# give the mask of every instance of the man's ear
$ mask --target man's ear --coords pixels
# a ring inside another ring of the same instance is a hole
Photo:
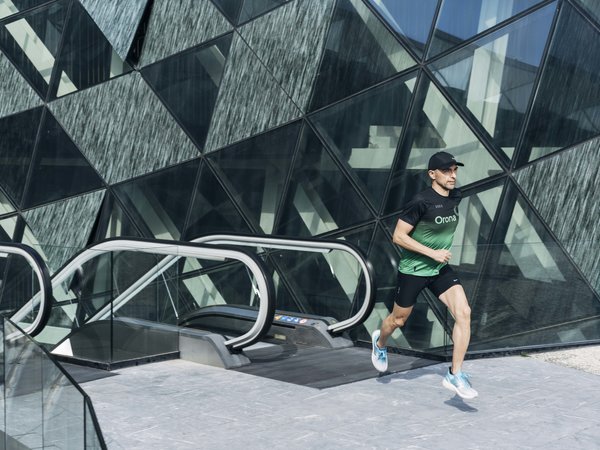
[[[431,180],[434,180],[435,178],[435,171],[433,170],[428,170],[428,174]]]

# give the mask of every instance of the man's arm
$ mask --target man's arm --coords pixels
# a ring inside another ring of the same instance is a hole
[[[450,251],[442,249],[443,250],[434,250],[420,243],[411,237],[409,233],[413,230],[414,226],[400,219],[399,218],[393,236],[393,242],[401,247],[414,252],[422,254],[440,263],[447,263],[452,256]]]

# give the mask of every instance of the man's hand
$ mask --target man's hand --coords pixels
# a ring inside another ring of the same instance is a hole
[[[448,263],[452,256],[451,252],[448,250],[440,249],[442,250],[433,250],[431,255],[429,256],[437,262],[442,263]]]

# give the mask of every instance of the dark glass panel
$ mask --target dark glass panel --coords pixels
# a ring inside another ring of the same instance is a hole
[[[305,126],[303,130],[291,181],[276,234],[280,234],[292,236],[313,236],[333,231],[339,228],[345,228],[354,224],[371,218],[368,208],[345,176],[341,171],[318,138],[309,127]]]
[[[375,7],[382,17],[397,33],[406,38],[416,52],[421,56],[423,55],[438,3],[438,0],[423,0],[416,2],[413,0],[368,0]]]
[[[235,201],[238,205],[253,222],[254,226],[268,234],[272,233],[275,219],[296,144],[301,124],[298,122],[258,136],[220,151],[210,153],[208,157],[213,164],[221,181],[227,185]]]
[[[244,0],[212,0],[215,5],[216,5],[232,24],[237,25],[241,9],[243,5]]]
[[[596,0],[575,0],[580,4],[581,4],[588,13],[600,24],[600,3]]]
[[[70,2],[66,0],[61,0],[46,7],[26,13],[18,18],[3,22],[0,26],[0,47],[37,91],[42,98],[46,98],[59,48],[59,44],[64,27],[67,9]]]
[[[412,75],[409,79],[398,79],[337,104],[314,115],[310,119],[315,125],[328,144],[358,179],[363,191],[369,196],[376,209],[380,208],[386,185],[403,129],[412,97],[416,77]]]
[[[0,19],[2,19],[26,10],[33,7],[47,3],[54,0],[0,0]]]
[[[538,340],[536,344],[559,344],[581,340],[582,335],[576,332],[579,324],[583,325],[587,319],[596,318],[600,315],[600,300],[558,244],[546,229],[511,182],[502,206],[504,218],[497,224],[493,242],[489,247],[480,282],[471,300],[473,313],[472,322],[472,349],[486,350],[507,346],[515,347],[531,344],[531,334],[546,330],[537,337],[544,337],[544,341]]]
[[[235,207],[234,204],[206,164],[201,169],[199,182],[194,197],[190,217],[190,221],[182,238],[186,240],[190,240],[205,234],[224,232],[232,232],[247,233],[251,231],[245,221]]]
[[[239,19],[239,24],[250,20],[289,1],[290,0],[244,0],[244,2],[240,12]]]
[[[410,122],[401,145],[392,176],[392,182],[385,210],[386,214],[397,211],[418,192],[431,184],[426,168],[430,156],[439,151],[445,151],[453,154],[457,160],[464,163],[465,167],[460,168],[457,179],[457,188],[502,172],[501,168],[467,125],[434,85],[424,75],[419,84],[418,91],[415,95],[415,101]]]
[[[319,108],[367,87],[410,67],[415,63],[396,39],[361,0],[341,0],[337,3],[329,31],[321,64],[311,102],[311,110]]]
[[[3,255],[1,259],[2,272],[0,274],[2,277],[2,300],[0,303],[0,313],[8,317],[25,306],[34,295],[39,292],[39,285],[37,277],[28,261],[20,255]],[[25,327],[31,325],[36,314],[39,309],[39,305],[29,305],[27,316],[22,318],[18,325]]]
[[[203,149],[206,138],[231,42],[231,33],[210,43],[152,65],[142,70],[142,74],[171,112],[192,137],[199,148]]]
[[[141,237],[140,233],[123,209],[111,191],[108,191],[104,198],[94,236],[93,242],[98,242],[113,237]]]
[[[484,127],[498,147],[502,148],[509,158],[512,158],[521,129],[550,27],[557,4],[553,3],[544,8],[435,62],[431,66],[438,80],[461,106],[468,110]]]
[[[58,70],[53,82],[53,87],[51,93],[51,98],[55,98],[101,83],[131,70],[128,64],[123,61],[85,10],[78,2],[73,2],[65,33],[65,38],[58,63]]]
[[[0,183],[8,196],[12,199],[15,204],[20,205],[32,156],[38,128],[41,119],[43,108],[38,108],[4,118],[0,120],[0,174]]]
[[[198,172],[199,160],[190,162],[180,165],[118,185],[113,188],[115,194],[123,203],[126,209],[132,216],[133,220],[143,231],[144,235],[162,239],[180,240]]]
[[[17,224],[18,216],[16,215],[14,216],[6,217],[0,221],[0,241],[9,242],[13,240],[14,235]]]
[[[545,63],[519,159],[522,164],[558,150],[600,134],[600,44],[600,33],[586,21],[567,2],[561,9],[556,29],[550,47],[549,54]]]
[[[27,208],[96,189],[103,186],[103,181],[79,151],[68,136],[50,113],[47,110],[42,125],[33,163],[32,173],[27,193],[23,202],[23,207]]]
[[[0,215],[10,214],[10,213],[15,211],[15,207],[14,206],[8,197],[0,190]]]
[[[439,14],[431,44],[428,53],[428,57],[432,57],[490,28],[540,2],[542,0],[514,0],[510,1],[502,0],[444,0]]]

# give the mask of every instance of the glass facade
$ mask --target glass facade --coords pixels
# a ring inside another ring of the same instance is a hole
[[[391,307],[400,250],[390,241],[400,208],[429,183],[424,169],[431,154],[443,149],[464,163],[457,180],[463,193],[453,251],[455,267],[461,278],[473,309],[473,351],[491,352],[530,346],[552,346],[600,340],[600,263],[585,249],[598,248],[600,237],[599,210],[593,201],[593,180],[600,167],[600,10],[592,0],[380,0],[292,1],[207,0],[203,2],[149,2],[138,28],[119,31],[136,38],[123,61],[78,0],[0,1],[0,61],[17,88],[0,88],[0,103],[8,105],[0,120],[0,230],[2,239],[32,243],[45,253],[53,271],[88,244],[118,235],[190,240],[204,234],[226,232],[343,239],[358,245],[373,263],[377,285],[376,307],[368,320],[352,334],[365,342]],[[272,251],[264,259],[273,268],[279,302],[290,310],[343,317],[353,310],[360,280],[351,281],[355,268],[333,255],[303,255]],[[393,344],[402,349],[449,355],[453,318],[434,297],[424,291],[407,326],[393,335]],[[121,314],[150,320],[170,314],[171,303],[157,305],[149,299],[179,285],[179,293],[214,285],[233,297],[248,287],[234,269],[208,276],[198,263],[189,262],[151,292],[141,292],[137,310],[122,309]],[[17,97],[28,83],[43,105],[34,107]],[[93,294],[102,305],[102,273],[99,268]],[[120,28],[137,23],[134,19],[119,21]],[[198,275],[192,284],[180,273]],[[206,304],[220,303],[207,292]],[[172,301],[186,302],[186,293]]]

